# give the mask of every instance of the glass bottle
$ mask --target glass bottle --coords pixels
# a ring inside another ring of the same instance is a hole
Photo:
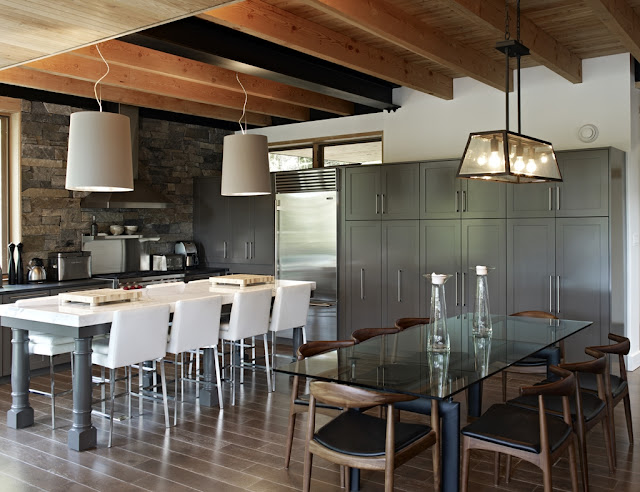
[[[480,377],[486,377],[488,373],[488,369],[490,364],[491,338],[484,336],[474,336],[473,339],[474,345],[475,367],[476,371]]]
[[[444,285],[451,275],[433,273],[425,277],[430,277],[432,286],[431,291],[430,320],[428,328],[427,343],[427,352],[450,352],[450,339],[447,327],[447,318],[445,292]]]
[[[91,232],[91,236],[95,236],[94,237],[98,235],[98,226],[96,222],[96,217],[94,216],[92,217]]]
[[[492,336],[492,323],[489,304],[488,282],[487,280],[488,266],[476,266],[476,273],[477,277],[475,301],[472,326],[473,326],[472,332],[473,336],[488,337]]]

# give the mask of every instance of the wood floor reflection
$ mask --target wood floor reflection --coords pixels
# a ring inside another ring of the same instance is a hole
[[[7,428],[5,416],[11,401],[9,382],[0,386],[0,491],[137,491],[141,490],[178,492],[187,490],[268,492],[298,490],[302,488],[304,418],[300,420],[296,432],[290,470],[283,469],[284,440],[287,426],[289,379],[279,375],[276,393],[267,394],[264,372],[247,373],[245,383],[239,388],[237,406],[228,405],[221,411],[217,408],[201,408],[196,403],[193,385],[187,385],[186,402],[178,404],[178,427],[165,430],[161,404],[146,400],[144,417],[114,422],[114,448],[107,449],[108,421],[95,415],[93,421],[98,430],[98,448],[82,453],[67,450],[67,432],[71,425],[71,396],[57,398],[57,429],[51,430],[49,399],[31,394],[30,400],[35,412],[36,424],[30,428],[19,430]],[[615,475],[609,476],[603,437],[600,429],[594,429],[588,436],[591,491],[638,491],[640,486],[640,449],[628,444],[623,409],[620,404],[615,410],[618,465]],[[494,487],[493,455],[474,453],[472,459],[469,489],[475,492],[493,490],[542,491],[541,475],[536,467],[518,462],[509,485],[501,478],[499,487]],[[405,491],[432,490],[431,451],[426,452],[396,470],[396,490]],[[312,491],[340,491],[338,467],[316,457],[314,461]],[[632,408],[635,429],[640,429],[640,370],[630,374]],[[567,462],[564,457],[554,465],[553,485],[555,490],[571,490]],[[382,473],[364,471],[361,491],[383,491],[384,478]],[[500,380],[498,376],[485,383],[484,408],[500,399]],[[56,374],[60,389],[71,387],[71,379],[69,370]],[[509,382],[510,395],[516,396],[518,385],[532,380],[522,376]],[[40,376],[32,378],[32,385],[47,390],[48,376]],[[120,414],[127,412],[124,400],[117,407]],[[420,418],[403,413],[403,421]],[[225,401],[229,401],[229,389],[224,387]]]

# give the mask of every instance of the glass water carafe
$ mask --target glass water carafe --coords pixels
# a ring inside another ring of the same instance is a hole
[[[489,304],[489,297],[487,275],[488,271],[488,267],[484,266],[476,266],[476,272],[477,278],[475,300],[472,325],[473,327],[472,332],[473,336],[488,337],[492,336],[492,323]]]
[[[427,351],[434,352],[448,353],[450,350],[450,340],[447,325],[447,318],[445,294],[444,283],[452,276],[450,275],[433,273],[424,277],[430,278],[432,287],[431,292],[430,321],[428,326],[427,345]]]

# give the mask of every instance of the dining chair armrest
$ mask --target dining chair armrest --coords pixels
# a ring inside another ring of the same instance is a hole
[[[340,348],[349,347],[355,345],[355,340],[332,340],[330,341],[312,341],[300,346],[297,351],[297,356],[298,360],[302,360],[306,358]]]
[[[395,321],[395,327],[401,330],[403,330],[413,326],[424,324],[430,324],[430,318],[412,317],[406,318],[400,318]]]
[[[613,341],[618,342],[610,345],[592,346],[587,348],[598,350],[604,353],[617,354],[624,355],[628,355],[630,348],[630,340],[625,337],[611,333],[609,333],[608,338]]]
[[[575,376],[571,371],[555,366],[549,366],[549,370],[562,378],[561,380],[533,386],[524,386],[520,388],[520,395],[522,396],[535,395],[553,395],[566,396],[574,394],[575,390]]]
[[[598,350],[592,347],[588,347],[584,350],[586,354],[594,357],[594,359],[581,362],[559,364],[560,368],[568,370],[572,372],[577,372],[597,374],[604,374],[606,368],[607,362],[605,354]]]

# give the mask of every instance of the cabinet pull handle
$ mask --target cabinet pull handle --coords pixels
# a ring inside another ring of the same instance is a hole
[[[464,272],[462,272],[461,296],[462,298],[462,306],[464,307],[466,306],[465,293],[465,279],[466,273]]]
[[[556,276],[556,312],[559,314],[561,312],[560,303],[560,275]]]
[[[401,290],[402,275],[402,271],[400,268],[397,272],[397,278],[398,284],[397,291],[398,303],[402,303]]]
[[[227,256],[227,241],[224,241],[223,244],[223,256],[226,260]]]
[[[385,194],[381,194],[381,210],[382,214],[385,214]]]
[[[462,191],[462,212],[467,212],[467,202],[466,191]]]
[[[552,187],[549,187],[548,190],[549,194],[548,195],[548,210],[551,211],[553,210],[552,203]]]
[[[552,299],[553,286],[553,282],[552,281],[553,277],[551,274],[549,277],[549,312],[553,312]]]
[[[248,259],[249,258],[248,253],[248,244],[250,243],[246,242],[244,243],[245,247],[245,259]]]
[[[556,210],[560,210],[560,188],[558,187],[556,187]]]
[[[455,302],[456,306],[459,306],[458,289],[458,284],[459,272],[456,272],[455,277]]]
[[[378,194],[376,194],[375,199],[376,199],[375,206],[376,214],[379,214],[379,199],[380,195]]]
[[[361,268],[360,271],[360,296],[361,300],[364,300],[365,298],[364,285],[364,275],[365,271],[364,268]]]
[[[249,259],[253,259],[254,257],[254,244],[252,240],[250,243],[249,241]]]
[[[456,196],[455,200],[456,204],[456,213],[459,213],[460,211],[460,192],[458,191],[456,191]]]

